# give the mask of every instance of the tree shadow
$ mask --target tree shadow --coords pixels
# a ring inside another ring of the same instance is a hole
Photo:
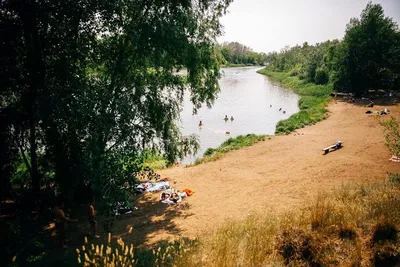
[[[172,205],[161,203],[158,199],[159,193],[144,193],[143,195],[137,196],[134,202],[138,210],[133,211],[131,215],[121,215],[114,223],[113,231],[117,235],[115,236],[123,238],[125,242],[132,243],[138,246],[152,244],[161,240],[167,240],[172,236],[177,237],[181,236],[182,232],[181,228],[174,222],[174,218],[186,218],[193,215],[190,211],[190,204],[184,201],[180,203]],[[131,234],[129,234],[129,230],[132,226],[133,230]]]
[[[20,240],[14,246],[20,246],[24,250],[22,253],[16,248],[18,260],[21,266],[78,266],[76,249],[81,249],[89,228],[86,205],[84,204],[70,205],[71,210],[66,209],[66,213],[70,213],[71,217],[79,219],[78,223],[69,223],[67,232],[68,248],[64,249],[59,246],[54,223],[54,217],[52,211],[48,209],[33,218],[29,219],[25,216],[12,214],[14,216],[7,219],[8,223],[17,225],[20,224],[25,233],[23,237],[27,240],[31,238],[32,242]],[[184,201],[175,205],[162,204],[158,200],[159,193],[146,193],[132,197],[132,202],[138,209],[127,215],[122,215],[115,217],[111,232],[112,236],[112,246],[116,246],[118,238],[122,238],[125,243],[132,244],[136,247],[140,247],[143,252],[148,253],[150,248],[161,244],[165,244],[177,238],[183,238],[182,233],[182,229],[175,223],[174,219],[179,218],[186,218],[192,215],[190,211],[190,204]],[[100,215],[98,218],[98,227],[100,238],[88,237],[88,244],[107,244],[108,240],[108,233],[102,230],[107,217]],[[133,229],[132,233],[128,233],[131,226]],[[7,232],[10,227],[1,232]],[[23,244],[28,244],[24,248]]]
[[[369,105],[371,101],[371,99],[367,98],[364,99],[358,98],[355,99],[355,103],[347,103],[350,104],[355,105],[360,107],[364,107],[373,110],[376,108],[375,106],[393,106],[399,103],[400,103],[400,99],[396,99],[395,97],[381,97],[379,98],[373,98],[372,101],[374,102],[374,107],[368,107],[368,103]],[[348,102],[348,100],[343,99],[343,102]]]

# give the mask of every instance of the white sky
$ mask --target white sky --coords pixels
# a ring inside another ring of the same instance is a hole
[[[359,17],[369,0],[235,0],[228,9],[228,14],[221,19],[225,34],[217,40],[220,42],[229,41],[236,41],[250,47],[257,52],[265,52],[278,51],[282,48],[287,45],[293,46],[297,44],[302,44],[306,41],[310,44],[335,39],[341,39],[344,35],[346,25],[352,17]],[[376,0],[371,2],[381,4],[385,12],[385,15],[391,17],[400,25],[400,0]]]

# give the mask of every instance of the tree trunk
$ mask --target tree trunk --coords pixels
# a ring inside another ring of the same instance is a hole
[[[37,96],[39,89],[44,86],[44,66],[42,56],[42,52],[39,38],[38,27],[38,7],[36,2],[32,0],[28,1],[21,5],[19,11],[23,26],[24,32],[24,36],[27,54],[27,71],[30,77],[25,105],[29,123],[29,129],[30,133],[29,137],[31,165],[31,173],[32,189],[34,193],[39,193],[40,189],[40,179],[38,171],[37,156],[37,147],[36,124],[38,112],[37,109]]]

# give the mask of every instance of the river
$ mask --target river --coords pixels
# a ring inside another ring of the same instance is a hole
[[[197,115],[192,115],[193,106],[187,94],[184,99],[183,109],[181,113],[181,128],[183,135],[196,134],[199,138],[201,147],[196,155],[184,158],[181,162],[186,164],[194,162],[196,158],[201,158],[205,150],[210,147],[217,147],[226,140],[231,137],[252,133],[257,134],[273,135],[278,121],[289,118],[293,114],[299,111],[298,104],[299,97],[290,90],[280,87],[272,82],[265,76],[257,73],[258,67],[244,67],[240,68],[222,68],[223,73],[219,82],[221,90],[216,101],[210,109],[205,106],[198,110]],[[225,114],[229,117],[233,116],[234,120],[224,121]],[[202,120],[203,126],[199,127],[199,120]]]

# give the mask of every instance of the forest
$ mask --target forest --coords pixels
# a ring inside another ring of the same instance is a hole
[[[400,32],[397,24],[390,18],[385,16],[384,11],[381,5],[369,3],[362,12],[360,18],[353,18],[347,25],[343,40],[330,40],[312,45],[305,43],[291,47],[286,47],[278,52],[267,53],[268,71],[285,72],[307,82],[319,85],[332,84],[335,91],[343,92],[352,92],[359,97],[371,90],[383,89],[387,90],[399,88],[400,84]]]
[[[251,66],[255,65],[257,66],[261,66],[265,65],[267,57],[265,53],[260,53],[254,52],[251,48],[237,42],[225,42],[216,46],[216,51],[217,57],[219,61],[222,66]]]

